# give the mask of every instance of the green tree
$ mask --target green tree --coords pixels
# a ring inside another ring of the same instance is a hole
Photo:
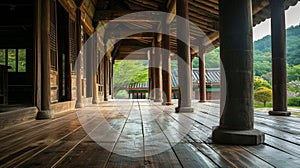
[[[296,65],[288,68],[287,72],[288,74],[288,81],[300,80],[300,64],[298,65]]]
[[[254,77],[254,90],[256,90],[261,87],[265,87],[266,88],[271,89],[271,85],[265,80],[261,77],[256,77],[258,76]]]
[[[205,67],[208,68],[219,68],[220,66],[220,48],[216,48],[216,49],[209,52],[205,54],[205,65],[206,63]]]
[[[144,61],[121,60],[116,60],[114,66],[114,91],[115,95],[121,90],[128,87],[130,84],[135,83],[143,83],[147,82],[148,78],[148,63]]]
[[[264,87],[261,87],[257,88],[254,92],[254,99],[257,101],[264,103],[264,107],[266,107],[266,102],[271,101],[272,95],[272,90],[268,88]]]
[[[296,94],[297,95],[299,95],[300,91],[300,81],[298,80],[293,81],[289,82],[287,86],[289,91]]]

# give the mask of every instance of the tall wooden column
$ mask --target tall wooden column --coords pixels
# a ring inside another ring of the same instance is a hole
[[[93,40],[93,64],[92,62],[93,68],[93,92],[92,96],[93,94],[92,102],[93,104],[97,104],[99,103],[98,88],[97,78],[98,66],[98,36],[96,28],[97,28],[97,24],[95,25],[94,26],[95,31],[92,38]]]
[[[111,99],[114,99],[114,67],[113,69],[114,65],[114,61],[116,60],[112,59],[111,66]]]
[[[285,23],[284,0],[270,0],[271,6],[271,21],[272,55],[272,82],[273,104],[273,110],[268,113],[271,115],[291,116],[291,113],[287,111],[287,89],[286,82],[287,84],[286,77],[286,40]]]
[[[154,63],[154,90],[155,88],[154,102],[161,102],[162,100],[162,94],[161,77],[161,53],[160,42],[156,42],[155,46],[155,50]]]
[[[93,40],[90,40],[94,37],[91,37],[91,39],[86,41],[86,46],[85,44],[86,50],[85,48],[86,56],[86,65],[85,69],[86,73],[86,97],[92,97],[93,95],[93,72],[94,54],[94,44]]]
[[[107,51],[104,57],[104,101],[108,101],[109,87],[109,78],[108,80],[109,72],[109,65],[108,65],[109,63],[110,53],[111,55],[110,51]]]
[[[189,24],[178,22],[177,25],[177,50],[179,58],[178,59],[178,77],[180,93],[180,99],[178,103],[178,107],[176,108],[176,112],[193,112],[193,108],[191,107],[192,91],[192,80],[191,75],[192,77],[190,65],[191,65],[190,42],[189,25]],[[177,0],[176,3],[176,7],[177,15],[178,15],[188,20],[188,0]],[[183,39],[182,41],[178,39]]]
[[[220,44],[221,60],[224,67],[226,79],[226,88],[227,93],[225,99],[221,99],[221,103],[225,101],[225,106],[223,112],[221,112],[220,125],[213,130],[212,138],[215,143],[245,145],[252,145],[259,144],[264,142],[264,134],[258,130],[253,128],[254,123],[253,108],[253,49],[252,18],[252,0],[219,0],[220,20]]]
[[[171,74],[171,59],[169,49],[170,51],[170,40],[168,35],[167,35],[169,31],[169,25],[167,22],[167,20],[165,20],[165,21],[162,25],[163,32],[165,32],[165,34],[163,34],[162,39],[163,43],[162,44],[163,51],[162,58],[162,72],[163,90],[163,105],[173,105],[172,100],[172,93]]]
[[[34,105],[38,107],[38,109],[42,109],[41,106],[41,99],[42,101],[41,92],[41,86],[42,88],[41,79],[41,70],[42,66],[41,65],[42,58],[41,54],[42,56],[41,33],[41,23],[42,19],[41,8],[41,4],[42,0],[36,0],[34,6],[35,10],[34,17],[35,15],[34,22],[34,53],[35,57],[34,74]]]
[[[42,97],[41,104],[41,108],[37,115],[37,119],[48,119],[53,117],[53,110],[50,109],[51,96],[50,89],[50,47],[49,49],[50,41],[49,37],[50,31],[50,19],[49,21],[50,15],[50,0],[45,0],[41,1],[41,39],[41,49],[42,59],[41,61],[43,66],[41,68],[41,83],[42,81],[41,90],[41,99]]]
[[[76,33],[77,47],[77,51],[78,55],[77,59],[76,79],[76,98],[77,96],[76,103],[76,108],[80,108],[84,107],[84,105],[82,95],[82,65],[83,59],[82,52],[80,52],[82,43],[81,34],[81,13],[80,6],[77,6],[76,13]]]
[[[154,80],[155,82],[154,76],[155,78],[154,73],[154,54],[152,53],[152,49],[149,53],[149,75],[148,73],[149,77],[149,98],[150,100],[154,100],[155,95],[154,88]]]
[[[206,78],[205,61],[205,57],[204,55],[205,51],[205,47],[202,43],[199,47],[199,53],[198,51],[199,61],[199,88],[200,98],[199,102],[206,102]]]

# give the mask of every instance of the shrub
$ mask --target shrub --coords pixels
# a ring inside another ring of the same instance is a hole
[[[264,87],[270,89],[271,89],[271,86],[267,81],[260,77],[254,77],[254,90],[255,90],[260,87]]]
[[[288,100],[288,106],[300,106],[300,96],[296,97],[290,97]]]
[[[271,101],[272,95],[272,90],[268,88],[264,87],[261,87],[257,88],[254,92],[254,99],[257,101],[264,103],[264,107],[266,107],[266,102]]]

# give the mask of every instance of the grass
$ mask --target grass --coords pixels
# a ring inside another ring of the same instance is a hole
[[[254,104],[254,108],[264,108],[268,108],[272,107],[272,102],[267,102],[265,107],[264,106],[264,104],[260,102],[255,102]]]

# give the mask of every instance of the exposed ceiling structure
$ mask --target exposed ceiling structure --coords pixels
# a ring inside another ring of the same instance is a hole
[[[176,0],[82,0],[81,8],[84,14],[82,15],[88,24],[87,25],[97,24],[102,25],[121,16],[132,13],[142,11],[162,11],[176,14]],[[157,41],[161,41],[162,37],[158,34],[153,32],[153,30],[159,31],[161,28],[161,22],[154,22],[137,15],[136,18],[115,22],[109,26],[109,30],[114,30],[114,36],[109,31],[103,35],[103,38],[113,39],[127,33],[134,32],[141,32],[122,39],[114,39],[119,40],[118,47],[114,47],[116,59],[122,59],[134,51],[147,47],[151,47]],[[207,35],[208,39],[205,43],[206,47],[206,51],[210,51],[212,48],[208,46],[219,46],[219,11],[218,4],[219,0],[189,0],[189,20],[195,24],[199,28]],[[7,20],[2,21],[5,25],[0,24],[0,32],[5,32],[9,30],[23,31],[31,28],[32,24],[30,24],[33,13],[29,12],[25,12],[29,8],[33,10],[33,0],[1,0],[0,5],[0,12],[8,10],[12,13],[10,17],[3,17]],[[270,17],[270,11],[269,0],[252,0],[253,20],[253,25],[255,25]],[[170,25],[170,31],[172,35],[170,38],[170,47],[172,52],[176,53],[176,27]],[[192,41],[198,40],[204,35],[191,28],[190,33]],[[135,59],[147,59],[147,54],[143,51],[135,52]],[[291,6],[296,5],[299,0],[285,0],[285,5],[286,9]],[[20,12],[25,19],[20,20],[17,22],[12,22],[15,14],[18,17]],[[167,18],[170,22],[173,18]],[[120,34],[116,36],[116,32]]]
[[[103,25],[108,22],[121,16],[132,13],[142,11],[162,11],[176,14],[176,0],[84,0],[83,5],[89,11],[89,15],[93,20],[94,23],[99,23],[99,25]],[[151,47],[156,41],[161,41],[161,36],[156,33],[149,33],[149,30],[157,29],[161,29],[161,23],[145,19],[141,16],[137,16],[129,20],[119,21],[115,22],[109,29],[119,33],[126,32],[143,32],[145,33],[140,33],[121,39],[116,39],[120,41],[117,48],[115,46],[116,54],[116,59],[122,59],[132,52],[147,47]],[[218,0],[189,0],[189,20],[195,24],[199,28],[207,35],[208,39],[204,42],[206,46],[206,51],[213,49],[208,46],[219,46],[219,13]],[[270,17],[270,11],[269,0],[252,0],[253,20],[253,25],[259,24],[261,22]],[[170,46],[172,52],[176,53],[176,28],[171,25],[170,27],[170,31],[175,37],[170,37]],[[200,39],[203,35],[195,30],[191,29],[190,32],[191,41]],[[299,0],[286,0],[285,5],[286,9],[290,6],[296,5]],[[136,59],[147,59],[147,54],[142,52],[136,52]],[[106,38],[114,39],[114,37],[108,34],[105,34]],[[173,18],[167,18],[171,20]]]

